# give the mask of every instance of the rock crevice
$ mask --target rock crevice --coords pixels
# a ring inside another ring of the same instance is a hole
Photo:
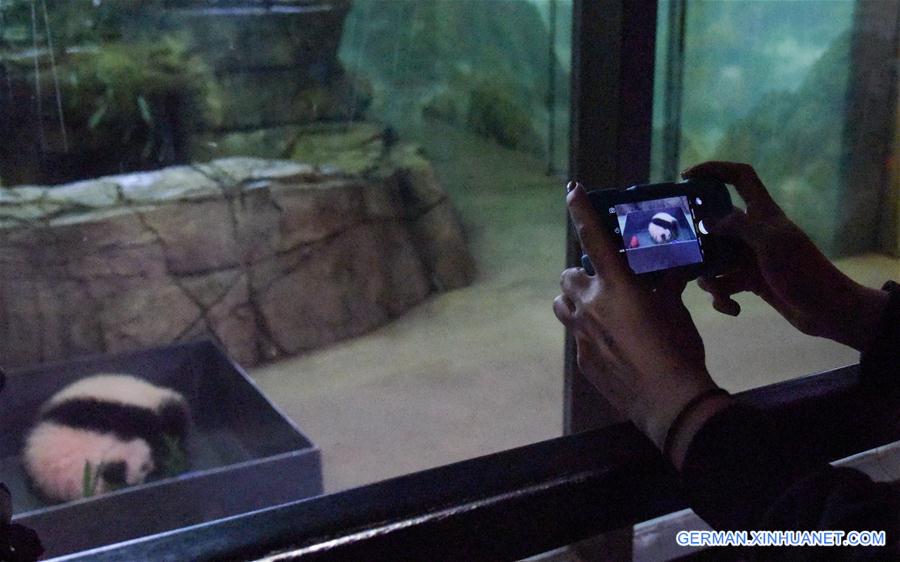
[[[425,161],[383,167],[371,175],[346,175],[332,168],[256,158],[229,158],[203,164],[102,178],[54,187],[24,187],[0,189],[0,337],[0,361],[7,365],[20,365],[100,352],[115,352],[206,337],[215,339],[237,360],[246,366],[316,348],[371,330],[425,299],[431,292],[464,286],[474,278],[474,268],[454,209]]]

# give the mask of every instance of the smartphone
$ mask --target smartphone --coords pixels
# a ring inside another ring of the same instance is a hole
[[[632,271],[637,275],[652,277],[669,270],[680,269],[691,279],[702,275],[713,276],[727,272],[735,266],[739,249],[737,239],[710,234],[706,225],[713,220],[723,217],[732,211],[733,207],[730,195],[724,183],[714,181],[690,180],[681,182],[638,185],[623,189],[603,189],[588,191],[588,196],[605,226],[612,234]],[[582,257],[582,264],[589,273],[593,274],[593,267],[586,255]]]

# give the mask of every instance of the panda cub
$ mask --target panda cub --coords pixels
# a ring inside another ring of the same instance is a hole
[[[672,241],[678,238],[678,233],[679,229],[678,222],[673,216],[665,212],[660,212],[653,215],[648,227],[648,231],[653,241],[658,244],[667,243]]]
[[[37,424],[27,436],[23,454],[24,467],[37,491],[49,501],[64,502],[144,482],[148,477],[161,474],[175,445],[183,456],[190,420],[189,411],[184,396],[170,389],[156,386],[130,375],[104,374],[81,379],[57,392],[42,406]],[[86,489],[86,482],[92,482],[91,489]]]

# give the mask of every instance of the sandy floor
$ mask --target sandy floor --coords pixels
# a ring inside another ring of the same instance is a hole
[[[334,491],[558,436],[562,430],[562,331],[551,310],[563,261],[565,228],[562,184],[539,173],[544,164],[521,154],[505,151],[446,129],[439,129],[425,148],[463,217],[480,270],[479,279],[468,288],[436,296],[373,333],[310,354],[254,369],[250,374],[323,450],[326,491]],[[848,364],[858,359],[853,350],[827,341],[802,336],[753,296],[739,298],[744,310],[738,319],[722,316],[711,309],[704,294],[692,284],[685,297],[706,343],[710,372],[726,389],[740,390]],[[887,278],[900,278],[900,261],[878,256],[863,256],[842,261],[839,266],[859,281],[876,287]]]

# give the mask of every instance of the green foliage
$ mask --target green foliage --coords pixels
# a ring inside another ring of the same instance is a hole
[[[546,27],[537,10],[530,2],[502,0],[356,0],[346,23],[341,46],[341,58],[350,67],[367,72],[382,82],[404,87],[431,86],[445,81],[463,67],[476,75],[493,76],[502,80],[514,80],[525,89],[542,92],[546,89],[547,37]]]
[[[164,434],[163,439],[164,450],[162,464],[162,477],[175,477],[187,471],[189,467],[186,451],[177,437]],[[86,460],[84,465],[82,477],[82,497],[88,498],[96,496],[101,475],[107,464],[100,461],[95,468],[91,462]],[[113,491],[119,488],[106,482],[106,491]]]
[[[467,101],[465,96],[456,91],[444,90],[434,95],[423,104],[422,111],[422,115],[429,118],[444,121],[445,123],[457,125],[462,123],[465,116]]]
[[[174,477],[186,472],[189,468],[189,464],[185,450],[178,438],[170,435],[163,435],[165,451],[163,457],[163,462],[162,471],[163,477]]]
[[[0,12],[4,24],[0,38],[0,45],[31,46],[33,27],[37,30],[40,44],[45,44],[44,37],[48,26],[53,41],[59,46],[94,44],[131,39],[151,38],[154,29],[158,29],[165,16],[162,8],[167,3],[163,0],[106,0],[99,2],[92,0],[7,0],[0,4]],[[44,5],[48,9],[46,22],[44,16]],[[32,5],[36,17],[32,22]]]
[[[484,137],[493,139],[502,146],[536,152],[541,148],[540,139],[533,126],[529,114],[510,93],[508,89],[490,84],[482,84],[471,91],[467,117],[467,124],[472,131]]]
[[[171,35],[154,41],[111,44],[93,54],[72,56],[61,64],[61,85],[66,117],[71,127],[81,135],[80,142],[99,148],[116,146],[140,160],[164,157],[163,151],[172,149],[166,144],[173,132],[167,129],[174,122],[187,131],[216,121],[220,108],[213,74],[201,59],[188,53],[187,42]]]
[[[417,117],[422,116],[465,127],[507,146],[539,152],[543,144],[537,131],[545,131],[549,60],[548,45],[550,40],[546,23],[535,3],[518,0],[356,0],[344,28],[340,56],[346,66],[370,77],[375,87],[372,110],[378,117],[400,126],[415,125]],[[558,83],[568,83],[564,64],[559,64]],[[485,113],[492,108],[502,113],[494,118]],[[564,106],[568,98],[561,91],[557,96]]]
[[[82,498],[88,498],[96,495],[101,473],[107,465],[101,461],[94,470],[90,461],[85,461],[82,480]],[[112,491],[117,488],[107,483],[107,491]]]
[[[753,107],[745,118],[737,120],[729,126],[714,155],[716,159],[746,161],[754,163],[760,175],[787,213],[826,250],[833,242],[837,194],[843,189],[840,168],[843,152],[843,132],[849,63],[850,37],[849,31],[838,38],[811,67],[797,91],[778,91],[768,93]]]
[[[86,461],[83,469],[82,486],[82,496],[86,498],[94,496],[96,492],[97,479],[99,475],[99,465],[96,472],[92,470],[92,466],[90,461]]]
[[[351,174],[367,174],[373,171],[386,154],[386,148],[383,141],[384,129],[369,123],[356,123],[348,125],[340,124],[311,126],[297,129],[287,155],[289,158],[316,165],[329,165]]]
[[[710,157],[727,126],[746,116],[749,110],[762,104],[762,98],[771,92],[791,92],[800,88],[811,66],[835,39],[850,27],[855,2],[741,2],[692,2],[686,12],[684,87],[682,125],[697,149],[706,158]],[[683,165],[694,163],[682,160]]]
[[[486,80],[470,84],[456,79],[452,86],[441,91],[430,98],[423,104],[422,115],[429,118],[439,120],[452,125],[463,125],[473,132],[485,138],[490,139],[502,146],[527,152],[539,154],[542,148],[541,140],[526,104],[515,95],[515,87],[509,84],[498,84]]]
[[[9,91],[15,105],[42,108],[37,120],[32,112],[10,112],[0,117],[5,140],[0,142],[0,165],[13,182],[30,181],[54,183],[82,177],[150,168],[186,160],[189,134],[201,127],[215,127],[221,116],[221,92],[211,69],[192,49],[193,45],[184,34],[168,31],[172,12],[164,9],[163,0],[133,1],[113,1],[73,0],[65,2],[13,0],[0,4],[3,26],[0,35],[0,64],[6,69]],[[35,150],[21,150],[30,141],[34,142]]]

